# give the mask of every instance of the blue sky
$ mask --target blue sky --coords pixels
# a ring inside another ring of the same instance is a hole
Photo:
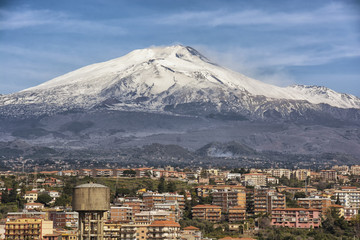
[[[216,63],[227,67],[259,80],[281,86],[300,84],[326,86],[337,91],[349,93],[360,96],[360,1],[325,1],[321,0],[303,1],[279,0],[275,1],[219,0],[91,0],[84,1],[26,0],[0,0],[0,94],[6,94],[19,91],[36,85],[86,65],[119,57],[135,49],[152,46],[180,44],[192,46]]]

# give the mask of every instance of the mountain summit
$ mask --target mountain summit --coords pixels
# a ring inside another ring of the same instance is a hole
[[[338,93],[325,87],[295,85],[283,88],[261,82],[215,64],[191,47],[177,45],[166,47],[156,47],[134,51],[122,57],[105,62],[87,66],[66,74],[34,87],[10,95],[0,95],[0,142],[24,141],[30,145],[69,149],[97,149],[112,152],[116,149],[156,143],[178,145],[191,149],[209,149],[202,155],[221,156],[237,156],[245,153],[252,154],[256,151],[279,151],[287,153],[318,154],[326,152],[353,154],[360,157],[360,136],[359,132],[360,118],[360,99],[351,95]],[[5,147],[5,153],[10,151]]]
[[[343,109],[360,109],[360,99],[352,95],[339,93],[324,87],[296,85],[284,88],[267,84],[222,67],[210,61],[193,48],[186,46],[176,45],[165,47],[155,47],[133,51],[122,57],[105,62],[90,65],[66,74],[34,87],[12,94],[0,96],[0,110],[3,115],[14,116],[30,114],[35,115],[50,115],[74,109],[91,109],[106,108],[112,110],[166,112],[181,114],[198,114],[225,113],[239,114],[248,118],[262,119],[267,117],[286,118],[293,116],[302,116],[309,111],[321,112],[330,108]]]

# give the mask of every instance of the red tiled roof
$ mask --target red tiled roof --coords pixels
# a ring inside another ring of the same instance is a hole
[[[199,230],[199,228],[192,226],[187,226],[189,227],[186,227],[182,230]]]

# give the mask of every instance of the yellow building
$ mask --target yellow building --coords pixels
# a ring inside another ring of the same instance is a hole
[[[49,234],[53,234],[53,222],[51,221],[47,221],[42,219],[26,218],[21,218],[13,221],[6,222],[5,229],[5,239],[43,239],[45,235]]]
[[[24,198],[27,202],[28,203],[35,203],[33,202],[37,201],[38,196],[38,192],[36,191],[26,191],[25,196],[24,194]]]

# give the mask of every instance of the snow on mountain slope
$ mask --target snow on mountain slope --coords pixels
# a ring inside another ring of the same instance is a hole
[[[146,49],[136,50],[122,57],[105,62],[93,64],[68,73],[32,88],[26,89],[18,93],[0,96],[0,106],[7,106],[21,104],[27,105],[32,104],[39,105],[44,104],[55,107],[57,106],[65,110],[73,108],[90,108],[107,101],[111,98],[115,100],[112,106],[119,109],[129,109],[139,107],[145,109],[162,111],[165,105],[198,102],[212,102],[221,107],[221,103],[225,102],[229,105],[237,103],[251,111],[255,111],[263,106],[265,102],[280,100],[299,101],[306,101],[312,104],[324,103],[339,108],[360,108],[360,99],[354,96],[346,94],[341,94],[329,89],[321,87],[303,86],[298,85],[284,88],[267,84],[214,64],[191,47],[178,45],[166,47],[155,47]],[[294,106],[299,104],[289,104],[289,110]],[[240,106],[234,105],[235,110]]]

